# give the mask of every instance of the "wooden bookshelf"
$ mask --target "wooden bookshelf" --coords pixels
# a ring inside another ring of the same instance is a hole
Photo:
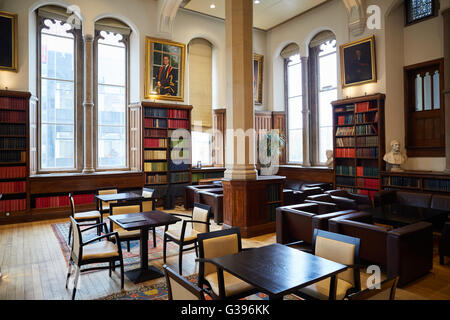
[[[191,140],[181,135],[175,137],[176,129],[183,129],[188,131],[190,137],[191,127],[191,114],[192,106],[188,105],[169,104],[150,102],[142,102],[142,123],[143,133],[142,144],[143,150],[142,154],[143,158],[144,184],[148,187],[154,189],[160,195],[164,195],[164,204],[165,208],[173,208],[174,204],[182,201],[184,194],[184,187],[191,184],[192,178],[191,166],[192,158]]]
[[[385,164],[382,158],[385,151],[385,141],[384,112],[385,94],[376,94],[356,98],[340,100],[332,102],[333,110],[334,154],[334,180],[335,188],[340,189],[345,189],[351,192],[368,195],[373,199],[374,194],[380,190],[382,183],[380,174],[384,169]]]
[[[31,94],[27,92],[0,90],[0,196],[0,220],[9,220],[26,214],[29,208],[29,186],[28,182],[29,170],[29,106]]]
[[[424,171],[407,171],[403,172],[381,172],[382,182],[382,188],[385,190],[403,190],[431,193],[444,194],[450,194],[450,174],[442,172]]]
[[[192,168],[192,184],[196,186],[199,182],[199,180],[206,179],[212,179],[216,178],[219,179],[224,177],[225,168],[219,167],[206,167],[202,168]]]

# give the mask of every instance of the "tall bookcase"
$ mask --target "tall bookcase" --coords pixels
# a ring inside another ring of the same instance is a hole
[[[183,129],[188,131],[190,136],[191,126],[191,114],[192,106],[188,105],[167,104],[148,102],[142,102],[143,136],[142,142],[143,146],[143,166],[145,186],[154,189],[159,196],[164,197],[164,208],[173,208],[176,203],[181,202],[184,195],[184,187],[191,184],[192,178],[192,161],[190,137],[183,136],[182,134],[176,134],[176,129]]]
[[[339,189],[345,189],[351,192],[368,195],[373,199],[374,194],[380,190],[382,184],[381,177],[381,173],[384,169],[384,165],[383,156],[385,152],[385,141],[384,112],[385,94],[376,94],[356,98],[340,100],[333,102],[334,162],[335,175],[334,179],[335,187]]]
[[[29,173],[29,105],[31,94],[26,92],[0,90],[0,196],[0,218],[5,218],[9,216],[25,215],[29,207],[29,199],[28,195],[29,191],[28,179]]]

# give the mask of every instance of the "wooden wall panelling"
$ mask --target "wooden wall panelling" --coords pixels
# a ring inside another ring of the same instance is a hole
[[[326,168],[316,168],[306,167],[290,166],[286,165],[284,166],[280,166],[278,174],[282,176],[286,176],[286,179],[292,180],[309,181],[329,183],[334,183],[334,170]]]
[[[226,109],[214,109],[213,112],[213,130],[214,134],[213,139],[213,148],[212,153],[213,165],[220,167],[224,166],[225,162],[225,151],[226,119]]]
[[[273,129],[275,130],[279,130],[279,134],[284,136],[286,142],[286,113],[284,112],[273,112]],[[286,146],[282,148],[280,157],[279,161],[279,165],[286,164]]]
[[[254,126],[255,132],[255,146],[256,154],[255,159],[257,165],[259,162],[259,141],[264,137],[266,133],[270,132],[272,129],[272,112],[270,111],[257,111],[259,112],[255,112],[254,116],[255,120],[255,128]]]

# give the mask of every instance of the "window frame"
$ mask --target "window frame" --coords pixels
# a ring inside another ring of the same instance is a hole
[[[81,172],[84,153],[83,145],[79,143],[82,140],[83,126],[82,114],[83,115],[82,97],[84,82],[83,72],[84,60],[83,44],[81,28],[77,29],[73,27],[68,32],[72,33],[74,38],[74,123],[74,168],[61,168],[43,169],[42,166],[42,117],[41,106],[42,100],[42,77],[41,73],[42,53],[42,44],[41,42],[42,30],[47,28],[44,23],[46,19],[54,22],[59,21],[64,22],[64,18],[57,19],[40,15],[36,10],[36,19],[37,23],[36,34],[37,44],[36,48],[37,66],[36,82],[38,99],[37,102],[37,128],[36,132],[37,160],[37,174],[62,173],[70,173]]]
[[[121,34],[123,38],[121,42],[125,44],[125,107],[125,166],[121,167],[99,167],[98,160],[98,152],[99,148],[98,139],[98,127],[99,129],[98,120],[98,40],[103,37],[99,34],[103,31],[111,32],[110,31],[96,27],[95,32],[95,36],[93,40],[93,98],[94,104],[93,121],[94,125],[93,140],[94,157],[93,162],[94,168],[96,172],[109,171],[130,171],[130,165],[129,138],[130,140],[129,125],[129,113],[128,107],[130,103],[130,34],[125,34],[118,32],[112,32],[115,34]]]
[[[413,25],[436,17],[439,15],[440,6],[440,2],[437,0],[432,0],[431,2],[432,8],[432,12],[431,14],[419,19],[414,20],[410,20],[409,14],[409,10],[410,6],[412,0],[405,0],[404,2],[405,16],[405,27]]]

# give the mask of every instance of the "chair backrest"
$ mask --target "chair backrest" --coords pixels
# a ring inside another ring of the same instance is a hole
[[[221,230],[218,231],[200,234],[197,237],[199,245],[199,258],[210,259],[226,255],[237,253],[242,250],[241,237],[239,228],[233,228],[229,229]],[[199,277],[203,278],[209,274],[217,272],[217,267],[209,263],[200,263],[199,270]]]
[[[207,205],[198,203],[194,203],[194,206],[192,215],[192,219],[198,221],[208,222],[211,210],[211,207]],[[192,225],[192,229],[200,233],[210,232],[209,231],[209,225],[200,223],[193,223]]]
[[[70,217],[70,222],[72,226],[73,233],[72,248],[72,252],[71,254],[75,261],[76,263],[81,254],[80,250],[81,248],[81,243],[82,239],[80,227],[79,225],[73,217]]]
[[[68,194],[70,195],[68,195],[71,208],[71,216],[74,217],[75,213],[75,206],[73,197],[71,193]]]
[[[98,189],[97,192],[98,195],[102,195],[117,194],[118,192],[119,191],[115,188],[104,188],[102,189]],[[102,208],[106,206],[109,206],[110,204],[117,203],[117,201],[105,202],[102,201]]]
[[[349,300],[395,300],[395,295],[398,281],[399,277],[394,278],[390,279],[384,281],[379,284],[379,290],[376,285],[372,287],[366,289],[355,293],[348,296]]]
[[[139,202],[133,201],[128,201],[130,202],[119,203],[115,203],[110,205],[111,213],[113,215],[128,214],[142,212],[142,204],[139,200]]]
[[[313,246],[315,255],[345,265],[355,265],[359,264],[359,257],[360,239],[326,231],[317,229],[314,229]],[[352,284],[358,291],[360,287],[360,274],[350,267],[349,269],[336,275],[338,278]]]
[[[163,267],[165,275],[167,285],[168,289],[168,300],[203,300],[205,299],[201,289],[196,286],[165,265]]]
[[[153,189],[147,188],[143,188],[142,191],[142,197],[145,198],[152,198],[155,190]]]
[[[142,212],[144,212],[153,211],[154,209],[154,201],[152,200],[142,200]]]

